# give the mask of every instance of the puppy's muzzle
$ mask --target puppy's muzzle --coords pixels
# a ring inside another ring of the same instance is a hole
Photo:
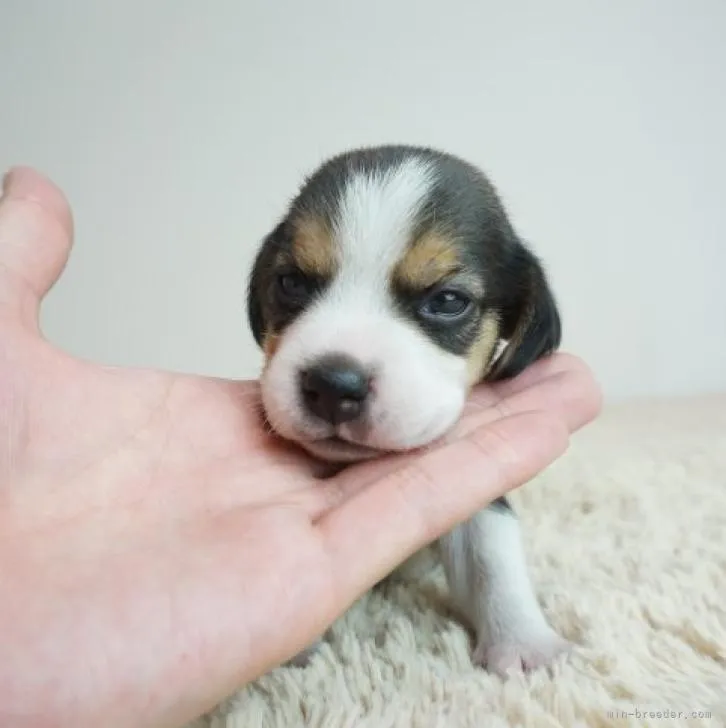
[[[371,376],[357,361],[343,355],[328,355],[303,370],[300,375],[300,387],[303,403],[309,414],[334,426],[358,420],[364,413],[371,391]]]

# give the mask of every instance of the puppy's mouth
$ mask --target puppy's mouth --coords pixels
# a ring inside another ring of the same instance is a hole
[[[350,463],[370,459],[384,455],[384,451],[379,449],[356,443],[337,436],[330,437],[299,443],[315,457],[328,461]]]

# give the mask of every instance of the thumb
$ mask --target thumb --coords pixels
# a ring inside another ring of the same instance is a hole
[[[531,479],[566,451],[569,435],[565,422],[556,416],[530,412],[515,415],[478,428],[460,439],[410,460],[406,466],[364,489],[321,518],[317,523],[332,561],[331,568],[334,587],[339,590],[339,604],[347,604],[371,587],[414,553],[437,539],[503,494]]]
[[[13,169],[5,176],[0,201],[0,314],[20,319],[24,325],[37,329],[39,304],[59,277],[67,261],[72,242],[73,226],[71,212],[63,193],[50,181],[30,168],[19,167]]]

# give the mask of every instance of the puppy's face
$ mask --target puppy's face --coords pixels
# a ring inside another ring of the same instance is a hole
[[[266,354],[261,386],[266,416],[275,431],[323,459],[344,462],[422,446],[442,436],[459,418],[470,386],[483,379],[510,377],[559,345],[560,325],[557,309],[538,261],[517,238],[491,185],[478,170],[454,157],[423,148],[383,147],[353,151],[329,160],[309,178],[281,222],[265,239],[251,273],[248,298],[249,319],[255,338]]]

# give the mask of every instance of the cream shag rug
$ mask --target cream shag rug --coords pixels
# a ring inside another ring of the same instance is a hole
[[[568,453],[537,479],[511,495],[522,519],[534,582],[552,624],[579,647],[551,670],[503,681],[471,666],[469,636],[447,611],[447,595],[442,575],[437,568],[417,583],[396,583],[363,598],[334,629],[330,640],[306,669],[279,669],[244,689],[196,726],[255,728],[453,728],[657,726],[726,726],[726,395],[678,400],[642,401],[606,407],[600,419],[576,436]]]

